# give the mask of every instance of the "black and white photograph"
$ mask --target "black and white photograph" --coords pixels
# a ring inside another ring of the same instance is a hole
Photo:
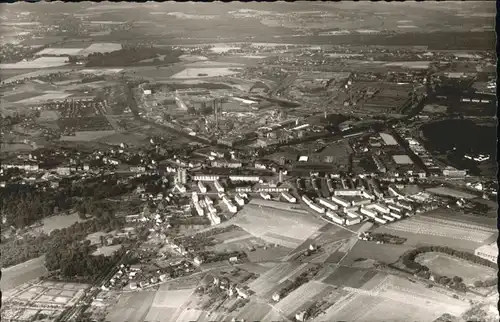
[[[0,4],[0,208],[1,322],[499,322],[498,269],[498,221],[496,1],[426,1],[126,2],[16,2]]]

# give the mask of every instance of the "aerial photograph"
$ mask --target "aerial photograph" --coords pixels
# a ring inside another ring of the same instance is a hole
[[[19,322],[499,322],[497,191],[497,130],[495,1],[355,2],[151,2],[139,3],[49,2],[0,4],[0,208],[1,322]]]

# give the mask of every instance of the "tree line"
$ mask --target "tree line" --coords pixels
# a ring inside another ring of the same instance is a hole
[[[152,63],[156,64],[160,63],[167,64],[180,62],[179,57],[184,53],[180,50],[160,49],[152,47],[132,47],[130,48],[124,48],[119,50],[106,53],[93,53],[88,56],[87,59],[86,67],[116,67],[127,66],[134,63],[140,63],[140,61],[148,59],[154,59],[161,55],[163,58],[161,61],[158,59]]]

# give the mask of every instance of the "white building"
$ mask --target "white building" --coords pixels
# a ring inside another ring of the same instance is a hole
[[[221,183],[217,180],[215,180],[214,183],[216,190],[220,193],[224,192],[225,190]]]
[[[270,194],[266,192],[261,192],[260,195],[264,200],[270,200],[271,198]]]
[[[297,202],[296,198],[292,196],[292,195],[287,192],[282,192],[281,195],[284,199],[291,203],[295,203]]]
[[[198,181],[198,189],[199,189],[201,193],[205,193],[207,192],[207,188],[203,185],[202,181]]]
[[[334,196],[358,196],[362,195],[362,191],[361,190],[353,189],[338,189],[334,191]]]
[[[318,203],[334,211],[338,210],[338,205],[324,198],[318,198]]]
[[[234,176],[229,176],[229,180],[236,182],[239,181],[248,182],[246,181],[253,182],[258,182],[260,181],[260,177],[258,176],[248,176],[242,175],[236,176],[238,175],[232,175]]]
[[[377,218],[377,213],[375,213],[375,212],[365,208],[361,208],[360,211],[363,214],[373,219]]]
[[[346,200],[336,196],[332,196],[331,198],[333,202],[334,202],[343,207],[347,207],[350,206],[351,203],[347,201]]]
[[[239,196],[241,195],[236,195],[235,198],[235,200],[239,206],[244,206],[245,202],[243,198],[244,197]]]
[[[322,214],[325,213],[326,209],[316,204],[313,203],[309,205],[310,208],[315,211]]]
[[[180,193],[184,193],[186,192],[186,188],[178,183],[176,184],[175,185],[175,189],[177,189]]]
[[[216,175],[208,174],[198,174],[194,176],[193,175],[193,180],[196,181],[214,181],[219,180],[220,176]]]
[[[204,215],[204,211],[202,207],[200,206],[199,202],[195,202],[194,205],[197,212],[199,216],[203,217]]]
[[[194,203],[198,203],[199,200],[198,195],[194,190],[192,193],[192,199]]]
[[[341,217],[337,214],[330,210],[327,210],[326,212],[326,216],[334,222],[338,224],[343,225],[345,224],[345,219]]]
[[[488,260],[492,262],[497,263],[498,255],[499,252],[497,243],[495,242],[493,243],[488,245],[484,245],[477,248],[474,253],[475,255]]]
[[[238,209],[237,208],[232,202],[225,194],[222,198],[223,202],[225,203],[228,208],[230,212],[235,213],[236,213]]]

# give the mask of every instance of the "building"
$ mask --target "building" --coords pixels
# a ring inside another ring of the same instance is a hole
[[[270,200],[271,198],[270,194],[266,192],[260,192],[260,196],[265,200]]]
[[[235,200],[239,206],[244,206],[245,202],[243,198],[244,197],[239,196],[241,195],[236,195],[235,198]]]
[[[194,203],[195,209],[197,212],[199,216],[203,217],[204,215],[204,211],[202,207],[200,206],[199,202],[196,202]]]
[[[223,193],[225,190],[221,183],[217,180],[215,180],[214,183],[216,189],[219,193]]]
[[[324,214],[326,210],[326,209],[314,203],[310,203],[312,204],[309,204],[309,207],[313,210],[319,213]]]
[[[223,202],[225,203],[228,208],[230,212],[235,213],[236,213],[238,209],[237,208],[232,202],[227,195],[224,195],[222,198]]]
[[[143,166],[134,166],[129,168],[130,172],[138,173],[142,173],[146,171],[146,168]]]
[[[344,225],[345,223],[345,219],[341,217],[337,214],[330,210],[327,210],[326,212],[326,216],[334,222],[340,225]]]
[[[217,161],[216,161],[214,161],[211,163],[212,167],[219,168],[240,168],[244,165],[242,163],[238,162]]]
[[[450,167],[448,167],[442,171],[444,176],[453,177],[464,177],[467,175],[467,171],[465,170],[460,170]]]
[[[284,199],[291,203],[295,203],[297,202],[296,198],[292,196],[292,195],[287,192],[282,192],[281,195]]]
[[[186,169],[182,168],[180,168],[177,170],[176,177],[176,182],[182,185],[185,185],[187,182],[187,174]]]
[[[197,185],[201,193],[205,193],[207,192],[207,188],[203,185],[202,181],[198,181],[198,184]]]
[[[358,196],[362,195],[362,191],[361,190],[353,189],[338,189],[334,191],[334,196]]]
[[[350,206],[351,203],[347,201],[346,200],[336,196],[332,196],[331,198],[333,202],[334,202],[343,207],[347,207]]]
[[[194,190],[192,193],[192,199],[194,203],[198,203],[199,200],[198,195]]]
[[[497,263],[499,250],[498,251],[498,246],[496,242],[493,243],[488,245],[484,245],[477,248],[474,253],[475,255],[488,260],[494,263]]]
[[[338,210],[338,205],[324,198],[318,198],[318,203],[334,211]]]
[[[216,175],[208,174],[197,174],[193,176],[193,180],[196,181],[214,181],[219,180],[220,176]]]
[[[237,182],[237,181],[250,182],[258,182],[260,181],[260,177],[258,176],[249,176],[241,175],[237,176],[235,175],[231,175],[233,176],[229,176],[229,180]]]
[[[182,185],[181,186],[178,182],[176,185],[175,183],[175,189],[179,191],[180,193],[184,193],[186,192],[186,188]]]

